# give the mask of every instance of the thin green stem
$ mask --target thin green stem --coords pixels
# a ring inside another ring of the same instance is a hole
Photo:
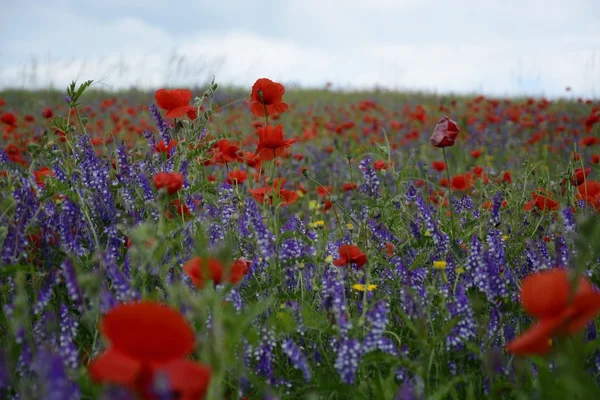
[[[443,151],[444,161],[446,165],[446,173],[448,181],[448,199],[450,207],[451,217],[451,233],[454,234],[454,214],[453,209],[452,198],[451,181],[450,176],[445,147],[442,147]]]

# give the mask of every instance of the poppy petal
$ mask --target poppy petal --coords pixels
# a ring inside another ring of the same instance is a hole
[[[188,105],[185,105],[171,109],[165,113],[165,117],[168,118],[176,118],[181,116],[189,112],[194,112],[196,109],[193,107]]]
[[[506,348],[508,352],[518,355],[542,355],[547,353],[550,349],[549,340],[552,336],[554,332],[563,321],[564,323],[564,318],[562,317],[549,318],[542,320],[527,330],[508,344]]]
[[[88,367],[89,374],[94,381],[101,382],[111,383],[131,388],[135,388],[136,381],[142,369],[142,365],[140,361],[136,360],[113,349],[108,349],[107,351],[93,359]]]
[[[573,305],[575,312],[568,324],[567,330],[569,334],[573,334],[579,332],[592,322],[600,311],[600,293],[596,292],[588,292],[577,296]]]
[[[167,377],[172,391],[180,395],[182,399],[195,399],[202,398],[208,388],[212,372],[208,366],[196,363],[183,359],[179,359],[160,366],[154,373],[164,373]]]
[[[108,339],[115,350],[141,361],[154,362],[163,362],[173,359],[183,357],[193,349],[195,340],[193,331],[188,323],[179,312],[166,305],[151,301],[138,302],[122,304],[109,311],[102,319],[100,329],[104,336]]]

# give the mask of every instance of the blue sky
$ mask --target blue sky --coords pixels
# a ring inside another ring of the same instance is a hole
[[[329,81],[340,88],[368,88],[377,85],[390,88],[447,92],[478,92],[501,95],[529,94],[555,96],[564,95],[565,85],[573,88],[573,96],[600,96],[600,9],[594,0],[453,0],[330,0],[234,1],[78,0],[18,0],[4,7],[0,19],[0,87],[62,87],[75,78],[99,80],[106,88],[178,86],[201,84],[214,74],[219,83],[249,86],[259,77],[308,86],[320,86]]]

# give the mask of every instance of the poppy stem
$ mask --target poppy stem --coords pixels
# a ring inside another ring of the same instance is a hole
[[[454,215],[452,201],[451,178],[450,180],[449,166],[447,160],[446,151],[444,146],[442,149],[443,151],[444,161],[446,165],[446,172],[448,183],[448,199],[450,207],[451,219],[451,232],[453,235],[454,231]]]

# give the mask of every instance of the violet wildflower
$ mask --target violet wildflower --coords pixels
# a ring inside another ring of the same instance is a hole
[[[365,338],[362,347],[365,354],[374,350],[378,347],[384,331],[388,323],[389,304],[382,300],[378,302],[367,312],[366,317],[367,321],[370,325],[370,329]]]
[[[162,117],[158,108],[154,103],[149,108],[149,109],[158,129],[162,139],[167,147],[171,140],[168,126]]]
[[[306,382],[310,382],[311,378],[311,374],[307,359],[300,349],[291,339],[287,339],[282,342],[281,346],[284,353],[288,358],[290,362],[294,367],[302,372]]]
[[[338,344],[337,351],[337,357],[334,365],[340,376],[344,384],[353,384],[362,354],[362,351],[360,342],[354,339],[344,339]]]

